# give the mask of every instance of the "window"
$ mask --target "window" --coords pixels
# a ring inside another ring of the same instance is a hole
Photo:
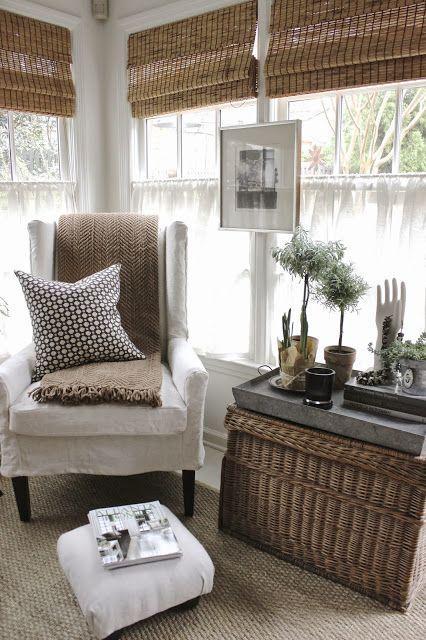
[[[177,131],[177,116],[165,116],[163,117],[151,118],[147,120],[147,173],[149,179],[168,179],[177,177],[178,158]]]
[[[336,101],[331,98],[323,98],[321,99],[297,100],[289,103],[289,120],[298,119],[303,120],[302,135],[302,173],[308,175],[331,174],[334,168],[335,148],[336,106]]]
[[[395,136],[396,97],[396,91],[377,91],[373,92],[350,93],[342,96],[341,140],[340,151],[340,167],[336,167],[340,173],[349,174],[369,174],[388,173],[392,172],[393,148]]]
[[[182,178],[188,178],[207,177],[215,175],[216,169],[216,121],[217,115],[214,110],[206,110],[194,112],[189,111],[182,114]]]
[[[402,90],[400,98],[402,102],[399,165],[399,171],[403,173],[408,172],[421,172],[426,171],[426,87],[412,88]]]
[[[58,128],[58,117],[53,117],[17,112],[10,112],[0,111],[0,180],[4,181],[25,182],[52,182],[59,181],[61,177]]]
[[[426,205],[426,158],[426,87],[414,82],[393,88],[349,90],[303,98],[280,99],[279,105],[290,119],[302,119],[302,161],[301,222],[317,240],[342,240],[347,248],[346,259],[353,262],[357,270],[369,283],[370,290],[361,303],[359,313],[346,314],[344,341],[357,349],[356,368],[366,368],[372,365],[372,357],[366,346],[376,338],[375,316],[376,285],[394,277],[407,283],[407,300],[404,329],[406,338],[416,339],[423,327],[425,302],[423,283],[426,279],[424,256]],[[301,291],[299,284],[276,266],[270,285],[272,289],[272,327],[270,358],[275,356],[275,341],[280,332],[281,314],[291,307],[296,318],[299,311]],[[338,316],[328,312],[311,297],[308,313],[311,334],[320,338],[319,361],[323,360],[323,348],[329,344],[335,344],[338,333]],[[268,251],[274,244],[282,245],[289,240],[288,236],[278,235],[269,239]]]
[[[10,310],[10,317],[5,320],[0,318],[0,352],[6,350],[13,352],[28,343],[32,337],[28,314],[23,296],[13,270],[18,269],[28,270],[30,266],[29,261],[27,223],[33,219],[46,220],[55,219],[59,212],[73,212],[75,183],[63,179],[70,174],[70,167],[65,151],[68,147],[67,130],[64,119],[53,117],[20,112],[0,111],[0,296],[6,299]]]
[[[256,100],[252,100],[241,103],[231,104],[219,109],[215,108],[185,111],[181,114],[169,115],[146,119],[146,127],[145,170],[137,169],[136,174],[148,180],[185,179],[198,179],[215,178],[218,174],[218,136],[220,127],[234,126],[256,122]]]
[[[256,101],[248,101],[241,104],[231,104],[225,107],[220,110],[220,123],[222,127],[229,127],[256,123],[257,109]]]
[[[146,179],[133,184],[133,207],[141,212],[158,211],[164,224],[178,219],[186,222],[189,228],[188,303],[188,318],[191,343],[204,354],[249,357],[251,283],[250,276],[250,235],[244,232],[219,231],[218,149],[219,127],[256,122],[256,101],[245,101],[220,108],[186,111],[181,114],[147,119],[145,127],[135,124],[137,131],[141,129],[146,137],[145,148],[146,156],[142,164],[146,170],[136,170],[136,174]],[[138,149],[140,141],[135,140]]]
[[[394,89],[343,91],[320,97],[288,100],[288,118],[302,120],[302,171],[304,175],[339,174],[351,174],[373,175],[385,173],[426,172],[426,90],[424,86],[413,85],[407,88],[401,87]]]

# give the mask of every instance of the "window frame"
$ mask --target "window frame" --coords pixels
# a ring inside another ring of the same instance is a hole
[[[220,168],[220,130],[222,126],[222,110],[230,105],[222,104],[221,105],[191,110],[195,113],[198,111],[211,111],[215,113],[215,147],[214,171],[211,175],[207,175],[202,177],[183,175],[183,135],[182,118],[183,112],[171,113],[167,116],[176,116],[177,120],[176,134],[177,136],[177,167],[176,176],[172,178],[165,177],[161,178],[149,177],[149,151],[148,128],[148,121],[160,116],[150,118],[134,119],[131,136],[132,140],[132,144],[133,182],[142,182],[194,180],[210,180],[219,178]],[[256,102],[256,97],[249,100],[241,101],[241,105],[252,102]]]
[[[3,109],[1,111],[6,114],[8,129],[9,155],[9,180],[1,180],[1,184],[13,183],[28,184],[56,184],[66,182],[63,169],[63,155],[66,144],[65,141],[65,128],[62,123],[64,119],[56,116],[49,116],[55,118],[56,123],[58,146],[58,158],[59,180],[18,180],[16,157],[15,134],[13,114],[18,113],[27,113]],[[39,115],[37,114],[29,114],[32,115]]]

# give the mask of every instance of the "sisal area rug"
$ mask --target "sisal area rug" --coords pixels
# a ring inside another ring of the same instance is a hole
[[[196,498],[196,515],[185,523],[204,545],[211,556],[216,568],[214,593],[204,597],[196,610],[182,613],[164,613],[131,628],[122,636],[124,640],[367,640],[419,640],[426,637],[426,594],[418,599],[407,615],[394,612],[367,598],[260,551],[217,531],[218,493],[198,484]],[[94,476],[59,476],[31,480],[33,520],[30,524],[21,523],[17,515],[10,481],[0,478],[0,487],[5,493],[0,499],[0,640],[91,640],[83,618],[58,564],[56,554],[56,540],[62,532],[85,523],[88,509],[158,498],[181,517],[182,511],[180,478],[174,474],[154,473],[130,478],[109,478]]]

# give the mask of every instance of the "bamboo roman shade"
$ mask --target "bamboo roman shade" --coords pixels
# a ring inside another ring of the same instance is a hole
[[[257,88],[257,62],[252,55],[257,21],[257,4],[254,0],[132,34],[128,42],[128,60],[129,78],[128,97],[134,117],[146,117],[253,97]]]
[[[59,116],[73,116],[75,109],[75,91],[71,71],[71,39],[69,30],[59,26],[0,10],[0,108]]]
[[[418,0],[274,0],[271,17],[271,38],[265,67],[267,96],[274,97],[415,79],[426,77],[426,3]]]

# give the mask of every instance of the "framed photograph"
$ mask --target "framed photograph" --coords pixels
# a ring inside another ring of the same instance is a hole
[[[300,196],[301,146],[301,120],[224,128],[220,129],[220,227],[226,229],[292,233],[299,223]]]

